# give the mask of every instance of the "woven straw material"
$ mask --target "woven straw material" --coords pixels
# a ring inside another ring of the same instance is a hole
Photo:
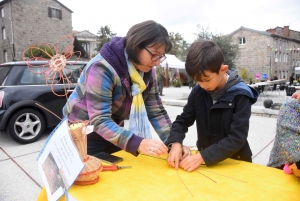
[[[83,123],[77,123],[69,126],[70,131],[72,139],[80,155],[82,161],[85,161],[87,157],[87,140],[85,132],[84,134],[84,130],[85,124]]]
[[[85,132],[85,123],[77,123],[69,126],[70,131],[72,139],[80,155],[82,161],[85,165],[84,169],[81,172],[77,178],[74,184],[79,185],[87,185],[97,183],[99,180],[99,173],[101,172],[102,168],[102,164],[100,160],[92,156],[87,155],[87,140]]]
[[[81,172],[75,181],[74,184],[79,185],[87,185],[97,183],[99,179],[99,174],[101,171],[103,166],[100,160],[92,156],[88,156],[88,160],[85,161],[85,167]]]

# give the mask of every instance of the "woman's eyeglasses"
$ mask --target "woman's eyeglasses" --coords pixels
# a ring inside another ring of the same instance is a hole
[[[150,59],[154,62],[155,62],[160,59],[160,63],[161,63],[168,57],[164,56],[166,55],[164,54],[161,56],[154,54],[149,50],[145,47],[143,48],[148,51],[151,55],[153,57]]]

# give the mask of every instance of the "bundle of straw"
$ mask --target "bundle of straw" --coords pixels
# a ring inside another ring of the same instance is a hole
[[[87,155],[87,140],[85,132],[86,125],[85,121],[84,123],[80,123],[72,124],[69,127],[72,139],[80,155],[82,162],[85,163],[85,166],[75,181],[74,184],[79,185],[87,185],[97,183],[99,180],[99,173],[101,172],[102,168],[102,164],[100,160],[99,159],[92,156]]]

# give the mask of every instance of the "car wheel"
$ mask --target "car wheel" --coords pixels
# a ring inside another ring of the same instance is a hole
[[[17,142],[24,144],[31,143],[37,141],[43,133],[45,128],[45,121],[41,113],[36,110],[32,109],[23,109],[14,113],[11,117],[8,124],[7,131],[12,138]]]

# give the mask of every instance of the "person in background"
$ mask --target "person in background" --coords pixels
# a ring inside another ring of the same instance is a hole
[[[149,155],[158,156],[167,153],[167,148],[164,143],[169,135],[171,126],[171,121],[164,107],[158,94],[155,76],[155,71],[154,67],[159,65],[166,58],[165,53],[170,51],[172,47],[168,32],[162,25],[154,21],[144,21],[131,27],[127,33],[126,37],[113,37],[111,41],[103,46],[98,54],[88,63],[80,77],[77,85],[63,109],[63,115],[67,117],[69,122],[83,121],[88,120],[90,125],[94,125],[94,131],[87,136],[87,151],[89,155],[94,155],[100,152],[112,153],[122,149],[136,156],[140,153]],[[148,119],[161,139],[162,140],[152,139]],[[129,118],[129,129],[123,128],[124,121]]]
[[[295,79],[294,77],[294,73],[292,73],[289,79],[289,85],[293,85],[293,83]]]
[[[163,93],[163,89],[164,83],[166,80],[164,69],[160,66],[162,65],[158,65],[156,68],[156,74],[158,83],[159,93],[160,96],[164,96]]]
[[[180,167],[189,172],[194,170],[202,164],[209,166],[230,158],[252,162],[252,153],[249,144],[247,140],[249,127],[249,120],[251,113],[251,105],[257,102],[258,92],[246,84],[240,76],[233,71],[228,70],[228,66],[224,62],[224,57],[222,52],[215,42],[207,40],[202,41],[197,41],[192,44],[188,53],[185,66],[187,73],[198,82],[189,95],[187,104],[184,106],[183,111],[176,119],[173,123],[170,135],[165,143],[170,149],[167,161],[170,166],[176,169]],[[182,144],[189,127],[193,125],[196,120],[197,130],[197,143],[198,153],[191,155],[183,155]]]
[[[272,80],[278,80],[278,77],[275,75],[274,75]]]
[[[187,78],[189,86],[189,89],[193,87],[194,85],[194,81],[187,73]]]
[[[271,81],[279,80],[277,79],[279,78],[275,75],[274,75],[272,80]],[[277,84],[275,84],[274,83],[273,88],[272,90],[275,91],[277,87]]]
[[[269,161],[267,166],[276,168],[283,169],[284,165],[291,165],[295,163],[297,169],[300,169],[300,129],[299,125],[300,119],[300,90],[299,90],[292,94],[292,99],[287,101],[281,106],[277,119],[275,140],[269,157]]]

